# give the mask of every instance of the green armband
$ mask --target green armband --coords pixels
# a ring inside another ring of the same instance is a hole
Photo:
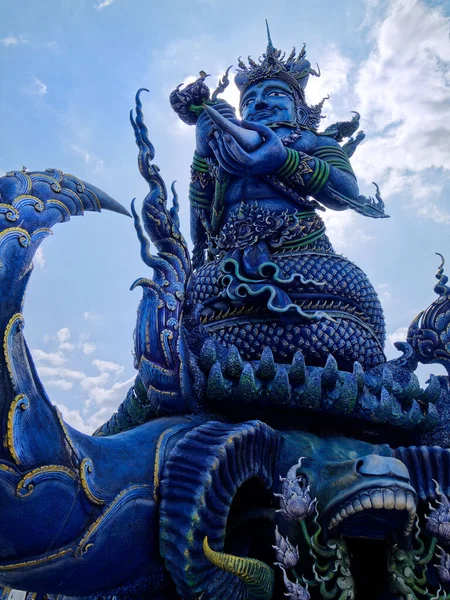
[[[314,157],[315,165],[312,170],[312,174],[308,182],[305,187],[306,193],[313,196],[318,193],[319,193],[326,183],[329,177],[330,172],[330,168],[327,162]]]
[[[192,205],[198,208],[209,208],[212,202],[212,198],[211,194],[199,190],[190,183],[189,190],[189,198],[191,205]]]
[[[329,165],[334,167],[338,169],[350,173],[354,178],[355,176],[348,157],[344,150],[342,148],[333,146],[322,146],[314,151],[314,156],[319,159],[325,161]]]
[[[285,163],[273,174],[277,177],[284,179],[286,179],[293,175],[297,171],[300,161],[300,157],[298,152],[287,147],[287,157]]]
[[[193,161],[191,166],[192,170],[197,172],[204,173],[209,173],[208,163],[205,160],[194,153]]]

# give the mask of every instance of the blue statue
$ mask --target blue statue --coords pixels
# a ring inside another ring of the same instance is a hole
[[[373,219],[386,217],[378,188],[374,199],[361,196],[349,159],[365,135],[358,132],[359,115],[319,132],[322,105],[308,106],[304,94],[309,75],[318,75],[306,58],[304,49],[287,57],[274,47],[269,33],[267,50],[259,61],[240,62],[235,81],[241,92],[240,119],[220,95],[228,83],[228,71],[211,95],[204,71],[196,82],[171,93],[171,105],[184,122],[195,125],[197,140],[190,183],[192,259],[179,227],[178,198],[174,188],[171,208],[144,120],[139,89],[131,121],[139,150],[138,168],[150,187],[140,217],[133,202],[131,209],[144,263],[153,270],[153,278],[141,278],[131,286],[143,288],[134,335],[136,380],[116,413],[92,436],[83,435],[65,423],[43,389],[24,338],[23,299],[36,250],[53,225],[87,210],[129,212],[98,188],[53,168],[44,172],[12,171],[0,179],[0,328],[2,339],[0,357],[0,583],[4,599],[11,589],[27,590],[30,598],[54,600],[200,599],[204,600],[339,599],[450,599],[450,377],[433,376],[424,390],[414,374],[419,362],[443,364],[450,376],[450,290],[442,259],[437,273],[436,300],[414,320],[395,360],[386,362],[384,317],[376,292],[363,271],[333,250],[318,211],[352,209]],[[157,248],[157,256],[150,252],[149,238]]]

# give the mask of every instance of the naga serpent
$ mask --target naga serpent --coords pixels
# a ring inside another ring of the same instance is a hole
[[[27,590],[30,598],[239,600],[291,598],[444,600],[450,597],[450,397],[448,376],[432,376],[423,390],[415,373],[419,362],[443,364],[450,376],[450,295],[443,257],[436,275],[436,300],[413,321],[396,360],[387,361],[383,353],[385,330],[381,304],[366,275],[354,264],[334,252],[317,209],[352,209],[368,217],[386,217],[378,189],[374,200],[360,195],[349,159],[365,135],[357,133],[359,115],[318,132],[322,105],[308,106],[304,92],[309,75],[316,75],[303,51],[285,56],[273,46],[269,33],[268,48],[259,61],[240,62],[236,82],[241,92],[242,122],[219,96],[228,83],[228,71],[211,96],[203,72],[197,82],[173,92],[170,101],[180,118],[196,127],[197,144],[190,183],[192,259],[180,230],[175,190],[171,208],[144,121],[139,89],[131,121],[139,150],[138,168],[149,186],[140,217],[133,202],[131,209],[143,261],[154,273],[133,283],[143,289],[134,337],[136,380],[117,412],[91,437],[67,425],[44,391],[24,337],[23,301],[36,250],[53,226],[87,210],[129,212],[98,188],[60,171],[12,171],[0,178],[0,324],[2,340],[0,355],[0,581],[3,599],[14,589]]]

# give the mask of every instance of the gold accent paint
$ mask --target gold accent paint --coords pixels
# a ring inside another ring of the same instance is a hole
[[[55,199],[51,199],[46,201],[47,206],[55,205],[61,207],[66,213],[69,218],[70,218],[71,214],[69,209],[68,208],[64,203],[59,200]]]
[[[93,196],[97,205],[99,212],[101,212],[102,206],[101,208],[101,204],[97,196],[93,190],[89,188],[86,188],[83,193],[90,194]],[[80,199],[81,201],[81,198]]]
[[[274,578],[274,574],[273,570],[270,566],[263,562],[253,558],[235,556],[221,552],[217,552],[211,549],[206,535],[203,542],[203,548],[206,558],[214,565],[223,571],[230,573],[238,577],[248,588],[251,595],[261,600],[271,600],[273,594]]]
[[[153,370],[157,371],[165,375],[172,375],[173,371],[150,361],[144,356],[142,355],[139,363],[138,370],[139,370],[144,361],[150,364],[151,364]]]
[[[12,564],[0,564],[0,571],[8,571],[18,569],[25,567],[31,567],[49,562],[57,559],[67,555],[74,552],[74,548],[73,547],[67,549],[61,550],[55,553],[47,555],[43,558],[30,560]]]
[[[0,233],[0,238],[9,234],[12,232],[16,232],[20,234],[20,236],[26,238],[29,244],[31,240],[30,234],[24,229],[19,227],[11,227],[1,232]],[[22,243],[18,237],[19,243],[24,247]]]
[[[19,204],[21,200],[28,199],[33,201],[35,205],[34,207],[37,212],[41,212],[44,210],[45,206],[42,200],[30,194],[23,194],[18,196],[13,200],[12,205],[14,208],[18,204]]]
[[[164,396],[175,398],[178,396],[177,392],[168,391],[166,390],[162,390],[158,389],[152,385],[149,385],[148,390],[149,391],[153,391]]]
[[[49,466],[44,466],[34,469],[25,475],[19,482],[16,489],[16,494],[25,497],[30,495],[34,490],[35,485],[31,482],[35,476],[44,473],[64,473],[75,481],[77,481],[77,474],[69,468],[64,466],[58,465],[47,465]],[[28,491],[25,493],[21,493],[25,489]]]
[[[15,475],[19,475],[19,473],[17,472],[12,468],[7,465],[0,463],[0,471],[2,471]]]
[[[108,506],[104,512],[99,516],[89,528],[77,546],[75,553],[76,557],[87,552],[89,548],[93,546],[93,543],[87,543],[90,537],[95,534],[102,522],[113,509],[116,505],[126,494],[135,489],[151,489],[151,485],[146,484],[138,485],[131,486],[123,490],[116,497]]]
[[[160,459],[161,447],[167,436],[171,437],[170,436],[175,433],[184,429],[190,428],[190,425],[186,423],[179,423],[173,426],[162,432],[158,439],[156,446],[155,455],[154,466],[153,489],[153,497],[156,503],[160,501],[159,494],[160,478],[159,474],[160,470],[160,464],[159,466]]]
[[[90,489],[87,479],[86,473],[92,473],[93,469],[93,464],[91,458],[84,458],[81,463],[80,468],[80,475],[82,487],[85,494],[91,502],[95,504],[100,506],[105,505],[106,501],[100,498],[93,493]]]
[[[18,211],[13,205],[0,203],[0,210],[1,208],[5,209],[6,213],[11,213],[15,215],[16,215],[16,219],[8,219],[8,217],[5,218],[11,222],[12,222],[18,219],[19,215],[19,213]]]
[[[84,182],[77,177],[69,173],[64,173],[63,176],[65,177],[74,179],[77,187],[80,186],[81,190],[81,191],[77,189],[77,192],[80,193],[84,193],[84,192],[86,189]]]
[[[12,177],[16,177],[19,174],[23,175],[27,181],[27,185],[26,189],[24,193],[27,194],[31,191],[32,187],[32,181],[29,175],[25,172],[21,170],[22,171],[10,171],[6,173],[6,176]]]
[[[7,420],[7,429],[4,441],[4,445],[9,451],[11,456],[16,464],[19,465],[21,462],[14,445],[14,417],[17,408],[20,404],[20,408],[23,412],[29,408],[29,400],[25,394],[20,394],[15,397],[11,403],[8,413]],[[27,403],[20,403],[26,398]]]
[[[41,228],[34,230],[31,234],[31,238],[32,238],[36,235],[37,235],[41,233],[46,233],[50,235],[54,234],[53,233],[51,229],[52,228],[48,228],[44,227],[45,228]]]
[[[24,323],[24,319],[22,313],[17,313],[12,316],[7,325],[5,329],[3,344],[3,349],[7,367],[13,387],[15,385],[14,378],[11,361],[10,362],[8,342],[12,330],[16,323],[18,322],[22,324]]]

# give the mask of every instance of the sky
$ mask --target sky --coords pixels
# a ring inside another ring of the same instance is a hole
[[[55,167],[96,185],[128,207],[134,196],[140,203],[148,190],[137,169],[137,150],[128,118],[137,88],[146,87],[151,91],[143,97],[146,120],[156,151],[156,159],[167,184],[177,179],[183,233],[188,236],[189,211],[188,202],[189,167],[194,149],[194,129],[180,122],[169,106],[168,95],[180,83],[193,81],[201,69],[212,74],[208,81],[212,90],[228,65],[236,65],[238,57],[260,56],[266,45],[264,18],[269,19],[274,45],[288,51],[306,42],[309,61],[319,64],[323,76],[309,79],[307,100],[314,104],[328,94],[323,128],[337,120],[349,120],[353,109],[361,113],[361,127],[368,136],[351,160],[363,194],[373,194],[373,180],[379,184],[390,219],[372,220],[350,212],[325,214],[328,232],[336,251],[350,258],[366,272],[379,294],[385,310],[388,336],[385,352],[390,359],[398,355],[392,342],[405,339],[407,327],[417,313],[433,301],[434,274],[440,261],[434,252],[445,253],[450,264],[450,3],[437,0],[280,0],[276,3],[268,0],[164,0],[42,0],[0,1],[0,174],[26,166],[30,171]],[[152,275],[139,257],[139,247],[131,219],[104,211],[72,218],[69,224],[58,225],[37,254],[24,310],[26,337],[50,400],[58,406],[68,422],[84,432],[91,433],[115,411],[135,377],[132,361],[133,331],[140,292],[128,290],[135,279]],[[232,85],[223,96],[236,105],[239,94]],[[437,366],[421,372],[422,381],[429,372],[444,372]]]

